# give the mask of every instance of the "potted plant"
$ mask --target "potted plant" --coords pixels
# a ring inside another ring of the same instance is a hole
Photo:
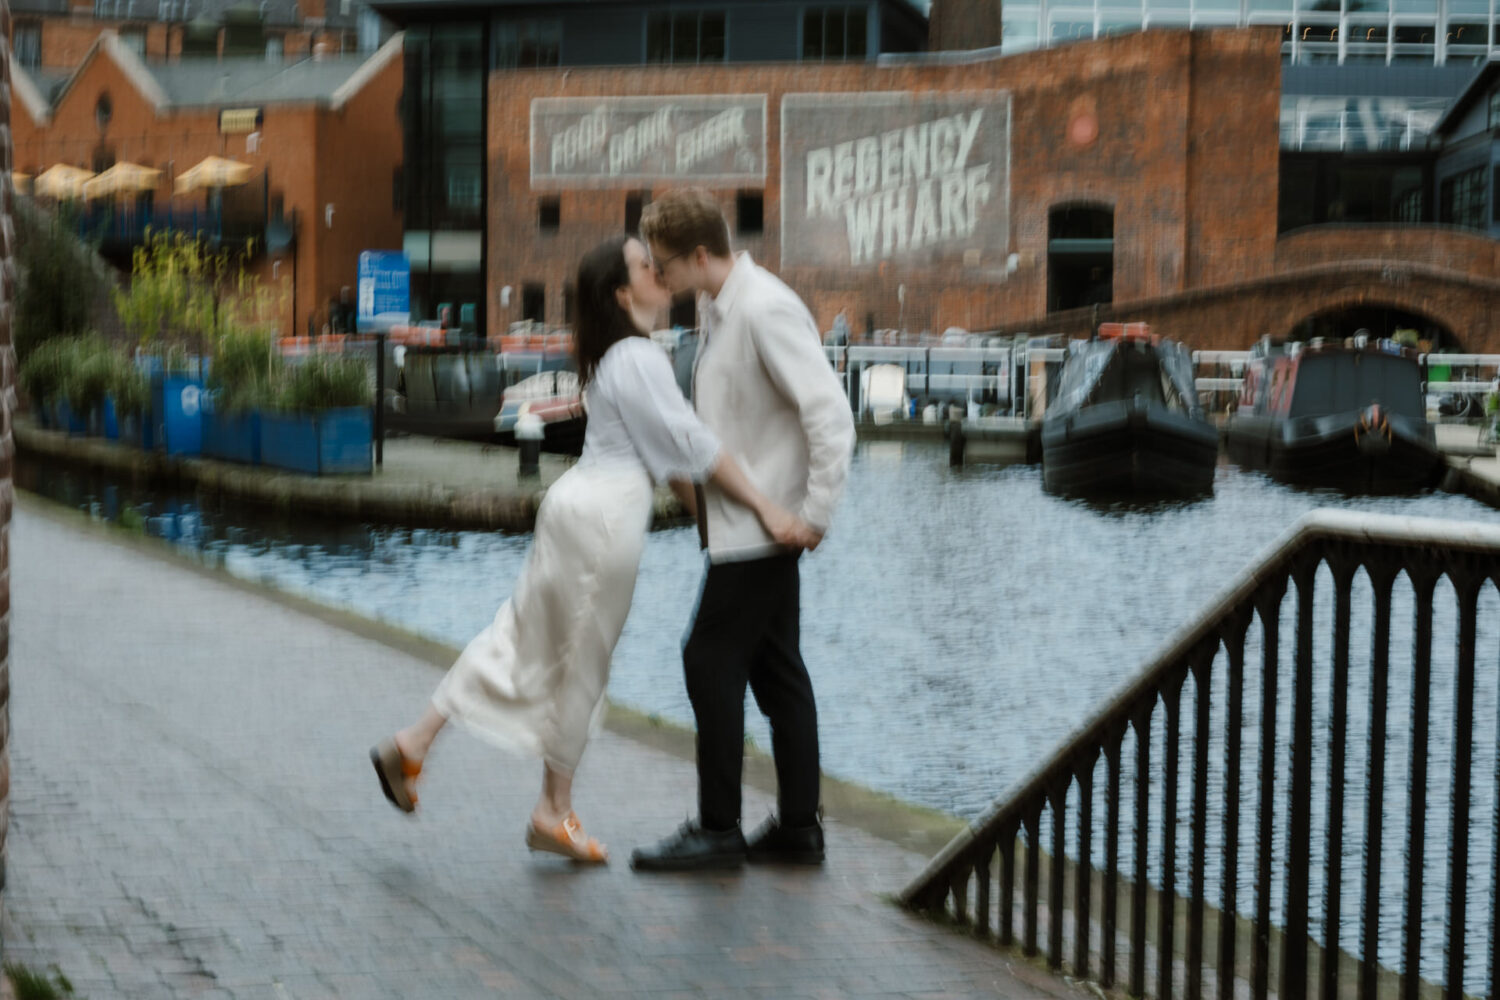
[[[316,354],[286,368],[270,408],[261,412],[261,458],[265,464],[316,475],[372,472],[372,412],[373,390],[368,367],[361,358],[337,354]]]
[[[103,408],[112,380],[111,350],[102,340],[92,337],[84,337],[73,340],[68,369],[64,375],[64,392],[71,414],[68,432],[103,435]]]
[[[111,356],[109,391],[105,403],[105,436],[150,450],[153,445],[150,415],[151,393],[150,380],[132,358],[115,351]]]
[[[54,338],[42,342],[32,349],[19,369],[18,378],[31,403],[39,423],[44,428],[58,428],[57,406],[62,400],[62,387],[71,345],[67,338]]]
[[[203,411],[203,453],[213,457],[253,464],[261,461],[261,408],[270,402],[282,366],[271,335],[262,331],[231,329],[220,335],[209,367]]]

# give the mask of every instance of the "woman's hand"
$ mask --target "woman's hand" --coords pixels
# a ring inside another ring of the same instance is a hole
[[[790,511],[768,501],[758,513],[759,520],[776,543],[787,548],[812,550],[820,543],[822,535]]]

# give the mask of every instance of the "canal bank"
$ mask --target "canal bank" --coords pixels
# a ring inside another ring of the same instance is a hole
[[[571,456],[542,453],[537,474],[520,475],[519,450],[502,445],[413,436],[387,438],[383,445],[383,461],[370,476],[312,476],[260,466],[144,451],[113,441],[40,428],[31,418],[18,415],[12,425],[17,451],[31,458],[77,465],[164,489],[186,488],[287,513],[314,514],[347,519],[465,530],[530,531],[545,490],[576,460]],[[864,428],[860,438],[868,440],[942,440],[943,428],[938,425],[904,424]],[[683,511],[670,490],[662,486],[655,494],[655,524],[664,525],[685,521]]]

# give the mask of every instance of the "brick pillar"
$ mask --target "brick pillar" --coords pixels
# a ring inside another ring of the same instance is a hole
[[[932,0],[929,15],[929,49],[933,51],[978,49],[1001,45],[1002,29],[1002,0]]]
[[[12,213],[12,141],[10,127],[11,90],[10,45],[0,43],[0,910],[4,901],[6,846],[9,816],[9,636],[10,614],[9,531],[13,498],[12,467],[14,450],[11,419],[16,404],[15,385],[16,361],[12,337],[12,315],[16,291],[15,232]],[[10,39],[12,28],[9,0],[0,0],[0,38]]]

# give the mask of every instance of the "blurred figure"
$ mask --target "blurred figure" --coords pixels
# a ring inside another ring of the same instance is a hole
[[[653,484],[674,477],[710,482],[753,512],[768,535],[793,546],[810,534],[798,519],[754,489],[720,442],[696,417],[679,390],[665,352],[648,338],[670,300],[641,241],[620,235],[586,253],[578,269],[579,317],[575,344],[580,384],[589,416],[582,456],[548,491],[538,512],[531,551],[511,598],[502,605],[491,624],[469,644],[438,687],[420,720],[370,750],[383,793],[397,808],[411,813],[418,803],[413,787],[433,740],[451,718],[498,747],[543,759],[542,789],[525,830],[527,846],[585,862],[606,862],[606,848],[583,831],[571,801],[572,778],[589,738],[601,720],[612,653],[627,616],[652,510]]]

